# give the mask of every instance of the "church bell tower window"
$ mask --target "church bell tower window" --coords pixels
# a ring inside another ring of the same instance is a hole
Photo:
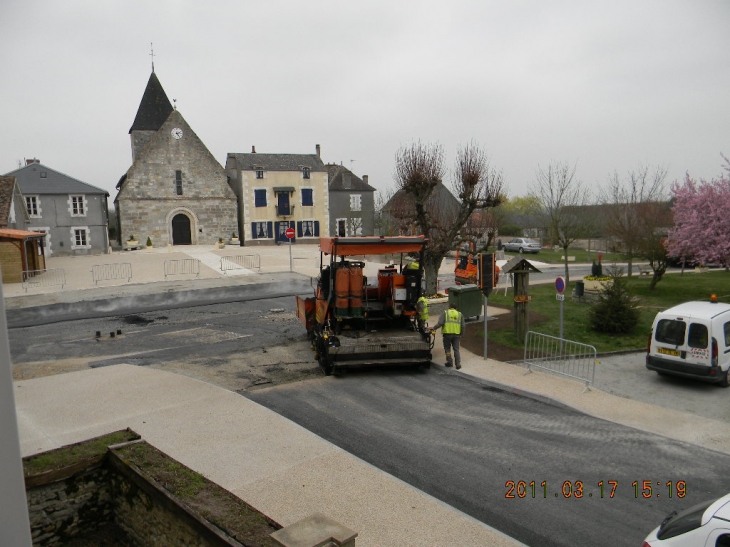
[[[180,196],[183,195],[182,176],[182,171],[180,170],[176,170],[175,175],[175,184],[176,194]]]

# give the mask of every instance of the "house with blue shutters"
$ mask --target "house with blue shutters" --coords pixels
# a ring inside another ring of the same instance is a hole
[[[316,154],[277,154],[257,153],[254,146],[251,153],[228,153],[225,168],[230,186],[238,198],[238,214],[239,230],[244,246],[281,243],[290,241],[284,234],[289,227],[295,230],[294,243],[318,243],[319,236],[329,236],[329,209],[328,172],[320,156],[320,146],[316,145]]]

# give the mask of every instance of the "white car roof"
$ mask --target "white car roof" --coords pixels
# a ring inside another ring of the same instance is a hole
[[[661,315],[671,315],[693,317],[714,317],[721,314],[730,312],[730,304],[705,302],[699,301],[693,301],[680,304],[661,312]]]
[[[727,494],[710,505],[703,514],[701,525],[704,525],[712,519],[710,518],[717,517],[726,520],[730,520],[730,494]]]

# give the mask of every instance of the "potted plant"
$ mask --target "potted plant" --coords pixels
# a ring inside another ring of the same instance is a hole
[[[131,247],[138,246],[139,242],[135,237],[134,234],[130,234],[128,241],[128,245]]]
[[[148,236],[146,243],[147,251],[152,253],[153,247],[152,241],[150,236]]]
[[[233,245],[237,245],[239,244],[239,240],[235,232],[233,232],[232,235],[231,240],[231,244]]]
[[[223,247],[224,249],[225,245],[224,241],[222,237],[220,237],[218,241],[218,248],[222,249]]]
[[[612,276],[583,276],[584,288],[585,291],[589,291],[600,292],[604,290],[612,283]]]

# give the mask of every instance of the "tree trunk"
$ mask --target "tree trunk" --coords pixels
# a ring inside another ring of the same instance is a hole
[[[628,268],[627,277],[632,277],[633,263],[633,255],[629,254],[627,258],[627,266]]]
[[[438,290],[438,274],[443,258],[442,256],[435,256],[426,252],[424,258],[424,272],[426,280],[426,285],[425,294],[429,296],[437,294]]]
[[[565,280],[566,286],[568,285],[569,281],[569,269],[568,258],[567,247],[566,245],[563,249],[563,254],[565,273]]]

